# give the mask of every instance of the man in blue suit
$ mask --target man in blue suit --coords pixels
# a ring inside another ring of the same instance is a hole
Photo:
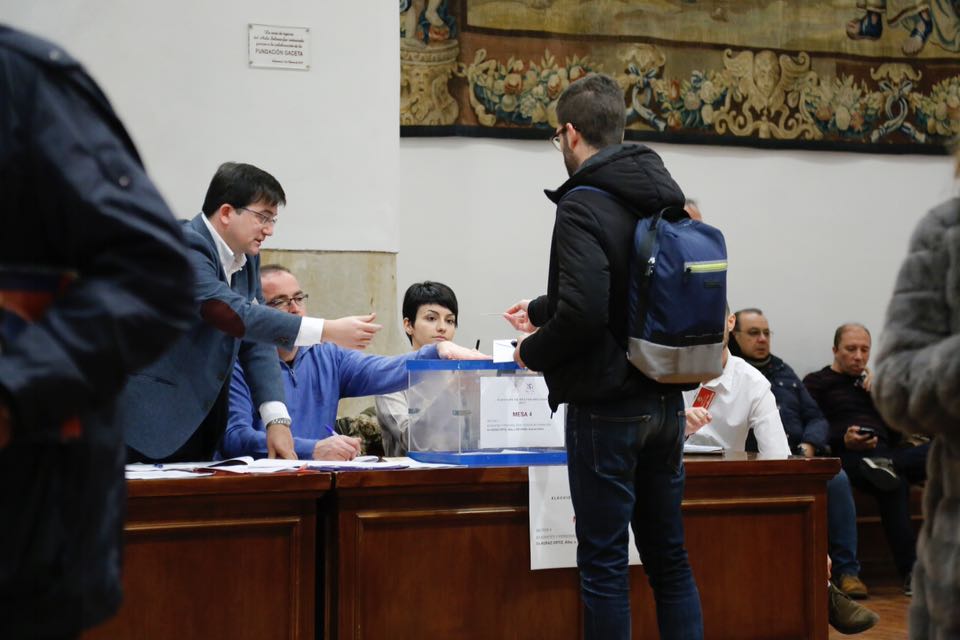
[[[269,457],[296,458],[276,350],[331,341],[353,348],[364,348],[380,327],[372,323],[374,314],[330,320],[289,315],[264,305],[259,272],[259,254],[262,243],[273,233],[278,207],[285,204],[284,190],[274,177],[253,165],[229,162],[221,165],[209,185],[201,214],[182,225],[196,280],[194,323],[188,333],[160,360],[132,376],[118,403],[118,418],[125,425],[129,459],[167,462],[211,459],[226,425],[228,382],[236,360],[244,367],[254,403],[266,427],[266,441]]]

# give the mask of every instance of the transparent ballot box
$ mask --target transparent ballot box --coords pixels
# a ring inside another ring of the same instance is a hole
[[[544,464],[565,464],[564,431],[564,407],[552,413],[547,402],[547,388],[542,375],[520,368],[514,363],[495,363],[487,361],[411,360],[407,364],[409,387],[407,394],[409,415],[408,454],[411,458],[424,462],[476,465],[522,466]]]

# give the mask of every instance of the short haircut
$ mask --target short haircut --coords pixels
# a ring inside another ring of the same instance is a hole
[[[764,315],[761,309],[757,308],[745,308],[735,312],[735,319],[734,331],[739,330],[740,326],[740,318],[741,314],[747,313],[751,313],[759,315]]]
[[[271,264],[260,266],[260,273],[261,277],[271,274],[276,273],[287,273],[293,275],[291,271],[286,267],[282,265],[273,263],[275,264]]]
[[[426,281],[410,285],[405,293],[402,305],[402,315],[404,319],[408,319],[411,324],[415,323],[418,310],[424,305],[433,304],[449,309],[455,315],[455,326],[458,326],[458,304],[456,296],[452,289],[446,285],[438,282]],[[408,339],[412,342],[412,336],[407,335]]]
[[[224,204],[228,204],[235,208],[240,208],[259,201],[265,201],[272,206],[286,205],[285,194],[279,182],[270,174],[252,165],[225,161],[217,170],[209,185],[204,201],[202,211],[208,218]]]
[[[844,323],[837,328],[834,335],[834,342],[833,344],[834,348],[838,348],[844,333],[851,329],[861,329],[872,339],[872,337],[868,329],[861,323],[852,322],[850,323]]]
[[[626,109],[623,91],[617,81],[608,75],[593,73],[570,84],[560,97],[557,104],[556,113],[560,125],[572,124],[590,146],[598,149],[622,143],[624,134]]]

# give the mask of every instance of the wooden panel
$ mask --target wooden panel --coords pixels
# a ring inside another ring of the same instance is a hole
[[[579,638],[581,617],[576,569],[530,571],[526,469],[453,469],[433,472],[411,472],[339,474],[336,480],[336,501],[329,506],[327,618],[327,637],[344,639],[405,638],[449,638],[485,640],[491,638]],[[786,638],[821,639],[827,638],[826,579],[825,481],[839,468],[836,459],[806,465],[803,461],[760,461],[746,456],[689,463],[684,513],[687,544],[704,606],[706,638],[741,640]],[[656,637],[655,606],[642,567],[631,569],[635,637]]]
[[[529,571],[530,558],[527,546],[528,516],[526,507],[497,508],[361,513],[357,518],[356,564],[358,571],[353,600],[357,638],[456,638],[460,639],[521,638],[533,627],[542,638],[562,638],[578,625],[577,577],[574,571],[557,572]],[[375,592],[368,591],[375,584]]]
[[[210,477],[186,480],[142,481],[130,482],[129,515],[125,529],[124,572],[124,605],[116,618],[84,635],[85,639],[204,637],[240,639],[285,638],[306,640],[314,637],[314,611],[316,587],[316,501],[331,484],[329,473],[322,476],[256,477],[252,476]]]
[[[809,586],[816,572],[822,576],[822,602],[826,597],[826,554],[812,567],[808,550],[813,548],[816,525],[814,514],[815,500],[808,495],[788,498],[768,498],[720,500],[690,500],[683,505],[688,553],[701,593],[706,637],[719,640],[767,640],[775,638],[815,638],[813,612],[816,603],[810,600]],[[634,580],[634,592],[643,592],[639,600],[634,593],[633,603],[646,605],[649,614],[645,630],[655,629],[653,598],[645,580]],[[757,606],[760,601],[780,604],[773,606]]]

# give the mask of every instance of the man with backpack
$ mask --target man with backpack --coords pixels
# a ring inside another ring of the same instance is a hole
[[[546,195],[558,205],[552,242],[547,294],[531,301],[520,301],[505,312],[505,318],[524,335],[518,342],[514,357],[519,364],[544,373],[552,409],[568,402],[566,436],[571,495],[575,511],[582,598],[584,605],[584,638],[611,640],[630,637],[628,529],[631,525],[657,604],[658,624],[661,638],[701,638],[703,633],[699,595],[687,557],[680,509],[685,477],[682,456],[684,422],[681,386],[657,383],[632,365],[627,357],[631,257],[638,220],[669,207],[683,208],[685,197],[655,152],[643,145],[624,144],[624,98],[616,80],[597,73],[569,85],[557,104],[558,129],[552,141],[562,153],[570,178],[557,190]],[[722,333],[722,306],[717,319]]]

